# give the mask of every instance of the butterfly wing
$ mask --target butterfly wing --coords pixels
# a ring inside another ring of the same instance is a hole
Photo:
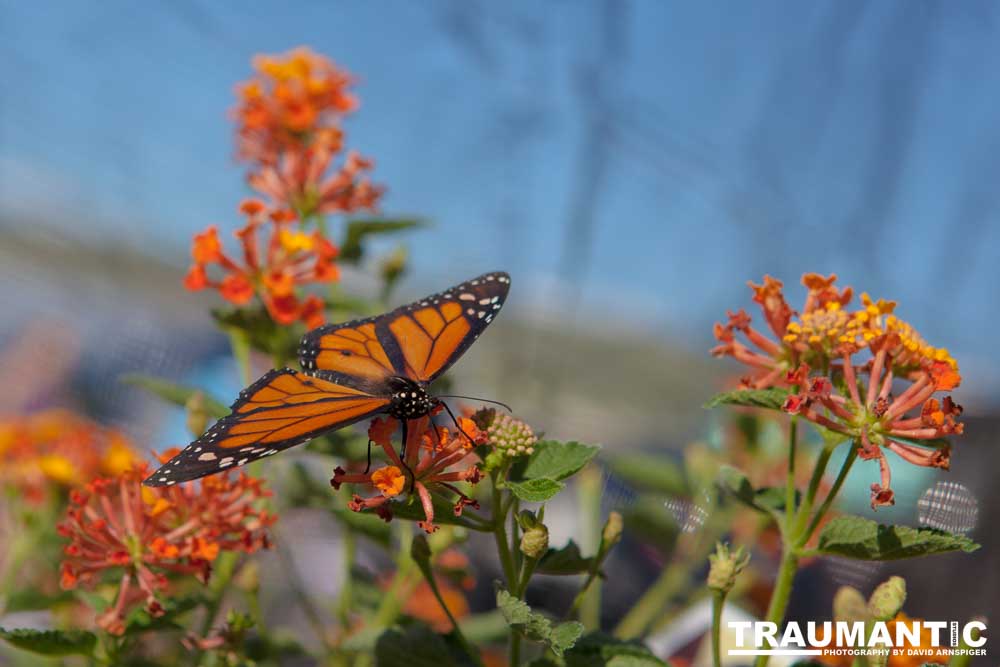
[[[270,371],[243,392],[231,408],[231,414],[221,419],[200,437],[152,474],[144,483],[149,486],[165,486],[202,477],[232,467],[239,466],[307,441],[323,433],[367,418],[385,409],[389,403],[388,398],[284,368]]]
[[[303,369],[336,382],[368,390],[377,389],[385,379],[393,375],[401,375],[422,383],[429,383],[446,371],[471,345],[493,320],[505,301],[510,285],[509,275],[503,272],[488,273],[377,317],[321,327],[306,334],[298,351]]]

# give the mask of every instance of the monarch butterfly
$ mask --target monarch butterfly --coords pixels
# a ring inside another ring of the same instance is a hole
[[[322,434],[383,413],[400,420],[405,431],[408,420],[423,417],[444,403],[427,393],[427,386],[446,371],[471,345],[489,325],[505,301],[511,283],[507,272],[487,273],[441,292],[375,317],[318,327],[303,336],[298,352],[302,372],[286,368],[271,370],[243,391],[231,407],[231,412],[143,481],[147,486],[166,486],[203,477],[233,467],[240,466],[310,440]]]

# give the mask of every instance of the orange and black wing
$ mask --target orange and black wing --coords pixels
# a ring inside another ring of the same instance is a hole
[[[339,383],[376,393],[382,393],[385,379],[393,375],[403,376],[422,383],[429,383],[446,371],[471,345],[493,320],[507,297],[511,279],[505,272],[492,272],[376,317],[321,327],[305,334],[299,351],[300,363],[305,370]]]
[[[144,483],[150,486],[165,486],[202,477],[233,467],[239,466],[307,441],[325,432],[351,424],[383,411],[389,404],[389,398],[370,394],[358,389],[340,385],[285,368],[270,371],[243,392],[231,408],[231,414],[221,419],[200,437],[152,474]]]

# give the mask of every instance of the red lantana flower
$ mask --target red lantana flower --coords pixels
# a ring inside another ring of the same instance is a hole
[[[246,200],[239,209],[247,217],[247,224],[235,233],[242,247],[242,263],[235,260],[224,252],[216,227],[212,226],[194,237],[192,252],[194,263],[183,282],[188,290],[214,288],[228,301],[237,305],[248,305],[257,295],[275,322],[286,325],[302,319],[312,329],[325,321],[322,299],[314,295],[301,298],[298,292],[299,286],[312,283],[325,283],[339,280],[339,270],[334,261],[339,253],[339,249],[318,231],[307,233],[295,224],[296,216],[288,209],[270,209],[258,200]],[[213,265],[222,270],[221,278],[211,279],[208,271]]]
[[[220,475],[195,483],[170,487],[152,488],[141,486],[149,471],[143,463],[112,478],[99,478],[72,492],[65,519],[58,527],[59,533],[69,540],[61,568],[61,583],[64,589],[93,585],[108,577],[114,577],[119,584],[114,604],[97,618],[98,625],[111,634],[123,634],[127,613],[142,602],[153,616],[163,614],[162,597],[167,588],[169,575],[192,575],[205,582],[220,551],[240,551],[250,553],[269,546],[266,529],[277,517],[257,507],[259,500],[269,495],[260,481],[246,475],[235,477]]]
[[[456,487],[454,483],[465,482],[475,485],[482,477],[476,462],[468,463],[474,444],[486,443],[486,436],[470,418],[459,418],[460,432],[441,427],[432,426],[428,417],[410,421],[404,462],[396,451],[390,439],[399,425],[395,419],[387,417],[374,419],[369,429],[369,438],[384,450],[391,464],[367,473],[350,473],[337,466],[330,484],[337,490],[343,484],[356,484],[368,486],[378,494],[365,498],[355,493],[349,507],[355,511],[374,509],[386,522],[392,519],[390,500],[412,489],[421,504],[426,519],[417,523],[428,533],[436,531],[432,493],[458,497],[453,509],[456,516],[461,515],[466,505],[478,509],[478,503]]]

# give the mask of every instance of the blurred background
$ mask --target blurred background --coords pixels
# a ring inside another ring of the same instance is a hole
[[[979,553],[881,568],[877,578],[901,571],[914,583],[931,576],[950,592],[913,593],[909,613],[961,619],[973,613],[1000,613],[999,546],[985,527],[1000,519],[1000,498],[995,489],[998,370],[995,329],[1000,323],[1000,187],[1000,128],[992,121],[1000,98],[1000,8],[993,2],[783,2],[721,3],[625,1],[487,3],[474,1],[245,3],[180,0],[173,2],[0,3],[0,285],[1,413],[14,413],[55,405],[75,407],[157,449],[186,442],[182,415],[116,381],[126,371],[158,374],[231,396],[240,388],[226,342],[206,314],[215,297],[183,290],[191,236],[211,224],[236,227],[235,203],[250,193],[234,157],[229,109],[252,56],[309,44],[357,76],[361,110],[346,121],[348,146],[374,158],[387,215],[419,215],[433,225],[408,237],[410,272],[394,299],[399,302],[495,268],[511,272],[514,286],[503,316],[457,368],[458,389],[507,401],[541,430],[622,451],[678,451],[691,440],[711,438],[714,418],[700,407],[738,369],[708,358],[712,325],[730,308],[749,307],[747,282],[771,273],[790,286],[791,304],[801,303],[798,277],[805,271],[839,274],[842,283],[901,303],[897,311],[935,345],[947,346],[963,367],[960,398],[970,419],[947,479],[964,485],[977,500]],[[897,505],[876,518],[916,523],[918,498],[939,476],[898,466]],[[828,578],[806,577],[792,612],[813,613],[829,606]],[[856,466],[845,494],[852,510],[865,513],[874,464]],[[344,276],[349,289],[375,290],[363,271]]]

